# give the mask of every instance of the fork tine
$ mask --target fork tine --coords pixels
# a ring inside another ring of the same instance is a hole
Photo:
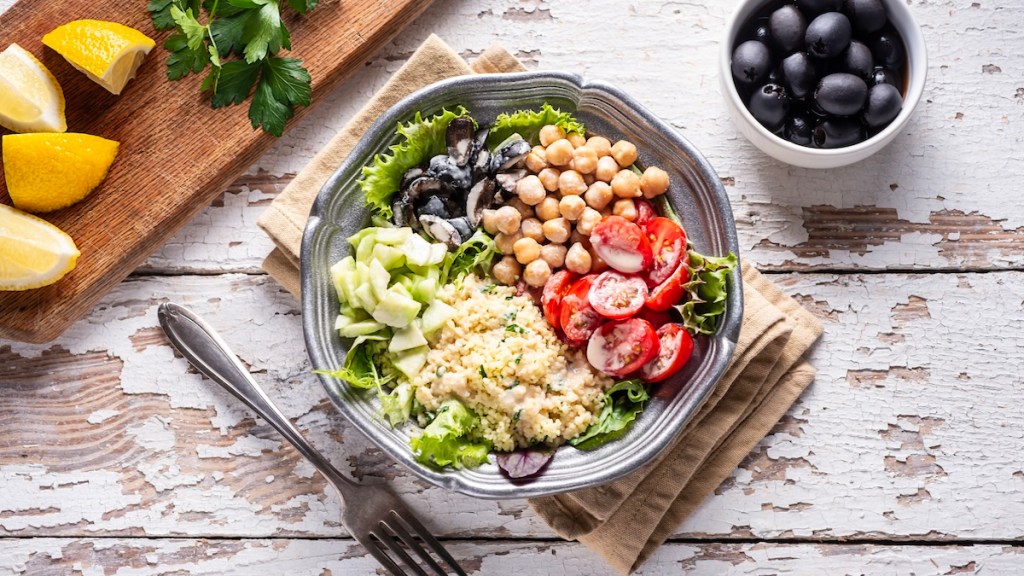
[[[372,531],[371,534],[393,553],[401,558],[404,563],[419,576],[429,576],[409,555],[388,531],[388,525],[381,521],[380,525],[380,529]]]
[[[389,556],[379,547],[379,538],[365,538],[365,542],[362,538],[360,541],[371,555],[394,576],[405,576],[406,572]]]
[[[425,543],[452,569],[457,576],[467,576],[455,560],[437,539],[432,535],[430,531],[423,526],[415,516],[409,513],[401,514],[393,510],[392,513],[408,526],[410,531],[414,533]],[[447,574],[443,569],[440,574]]]
[[[411,535],[402,517],[397,511],[392,510],[389,515],[390,520],[387,525],[398,537],[402,541],[422,559],[440,576],[446,576],[447,573],[422,546],[415,536]],[[415,528],[411,531],[415,532]]]

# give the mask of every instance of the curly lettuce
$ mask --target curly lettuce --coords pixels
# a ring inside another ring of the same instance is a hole
[[[649,399],[649,395],[642,381],[634,379],[619,382],[612,386],[605,394],[602,400],[603,406],[597,421],[593,424],[581,435],[568,442],[579,450],[593,450],[609,442],[619,439],[628,431],[632,424],[643,409],[645,402]]]
[[[355,388],[364,389],[380,389],[394,380],[393,370],[378,370],[377,366],[387,362],[387,350],[389,335],[384,334],[357,337],[346,354],[343,366],[334,370],[314,370],[314,373],[321,374],[347,382]]]
[[[476,467],[488,461],[488,457],[491,447],[489,443],[471,441],[468,437],[478,421],[478,417],[459,400],[451,399],[442,403],[438,409],[433,420],[425,427],[422,435],[410,438],[410,445],[416,455],[416,460],[421,463],[440,468],[450,465],[456,469]]]
[[[401,139],[399,143],[389,147],[390,152],[375,155],[372,165],[364,167],[358,184],[363,192],[366,203],[374,214],[389,220],[392,215],[390,203],[391,196],[398,191],[403,175],[410,169],[427,163],[431,157],[446,152],[447,148],[445,138],[447,126],[452,119],[470,114],[462,105],[452,111],[443,108],[441,112],[424,120],[419,111],[408,124],[398,124],[396,132]]]
[[[444,285],[459,279],[467,274],[471,273],[479,267],[488,270],[494,258],[499,252],[492,238],[483,231],[482,227],[476,230],[469,240],[465,241],[453,252],[448,252],[443,263],[440,278],[440,284]]]
[[[686,295],[683,303],[675,307],[682,317],[684,326],[693,332],[699,334],[711,334],[715,332],[719,318],[725,311],[728,292],[728,277],[738,262],[736,255],[731,252],[725,257],[711,257],[689,250],[690,280],[684,284]]]
[[[502,113],[496,118],[488,136],[487,145],[492,148],[514,134],[518,134],[533,144],[539,143],[539,131],[546,125],[559,125],[567,134],[575,132],[586,136],[585,126],[577,120],[570,114],[554,108],[549,104],[544,103],[540,110],[520,110],[510,114]]]

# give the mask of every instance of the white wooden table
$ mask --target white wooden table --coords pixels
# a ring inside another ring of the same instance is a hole
[[[259,269],[272,243],[254,226],[257,217],[280,190],[432,31],[469,58],[498,40],[532,68],[569,70],[616,83],[678,129],[710,158],[731,197],[744,255],[823,319],[826,333],[812,355],[819,377],[778,426],[638,573],[761,574],[1012,574],[1024,563],[1024,414],[1021,361],[1024,356],[1024,2],[908,1],[925,34],[930,60],[925,96],[910,126],[882,154],[854,166],[823,172],[787,167],[761,154],[742,138],[728,119],[717,85],[717,43],[735,2],[638,1],[447,0],[439,2],[294,127],[230,189],[57,341],[41,346],[0,340],[0,575],[373,574],[376,565],[339,525],[337,496],[274,432],[175,356],[158,327],[155,308],[168,299],[191,307],[217,327],[306,435],[344,469],[360,477],[387,477],[473,574],[606,574],[609,568],[584,546],[558,540],[522,501],[484,502],[429,487],[389,460],[336,414],[313,375],[303,347],[298,304]]]

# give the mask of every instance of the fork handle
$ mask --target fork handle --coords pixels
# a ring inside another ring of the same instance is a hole
[[[158,315],[161,326],[171,342],[196,369],[229,391],[271,425],[324,475],[326,479],[340,489],[339,484],[358,485],[354,481],[343,475],[319,452],[313,448],[252,378],[248,371],[218,334],[195,314],[186,308],[173,303],[164,303],[159,306]]]

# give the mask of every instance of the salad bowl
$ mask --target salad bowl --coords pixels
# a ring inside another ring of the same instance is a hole
[[[717,257],[740,252],[729,201],[718,176],[708,162],[691,144],[622,91],[606,83],[585,81],[575,74],[554,72],[528,72],[524,73],[462,76],[431,85],[403,99],[377,120],[348,157],[321,189],[313,206],[302,241],[301,262],[303,329],[313,368],[329,372],[343,364],[348,344],[334,329],[340,306],[330,276],[331,266],[352,252],[347,238],[369,224],[370,213],[358,184],[363,169],[398,140],[394,127],[419,113],[425,116],[462,105],[482,124],[504,112],[539,108],[546,103],[574,115],[593,134],[636,142],[641,165],[658,165],[669,173],[672,183],[667,199],[680,218],[696,251]],[[651,400],[624,437],[587,452],[566,445],[558,448],[553,459],[534,477],[512,480],[492,461],[472,469],[437,469],[418,462],[408,443],[421,430],[411,422],[393,429],[378,414],[378,401],[372,396],[322,372],[319,376],[333,404],[347,419],[390,456],[431,484],[479,498],[498,499],[537,497],[601,485],[634,471],[668,448],[701,406],[728,366],[739,334],[742,315],[741,275],[738,268],[728,278],[728,301],[714,334],[697,338],[693,357],[679,373],[651,388]]]

